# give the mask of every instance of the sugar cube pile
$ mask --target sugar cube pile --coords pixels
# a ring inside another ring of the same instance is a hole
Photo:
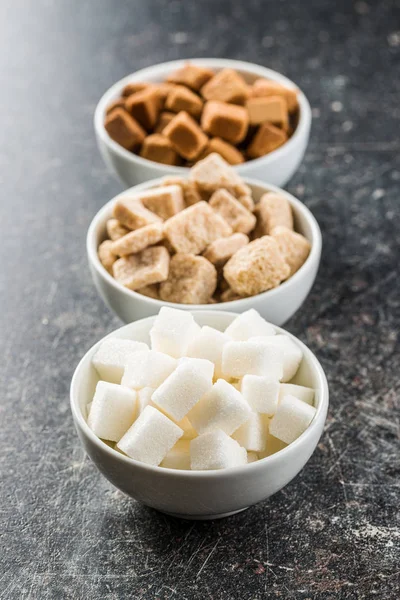
[[[96,350],[91,361],[99,379],[94,394],[86,406],[88,425],[95,435],[132,459],[161,468],[185,470],[210,470],[237,467],[260,460],[281,450],[301,436],[311,423],[316,413],[314,389],[299,384],[294,379],[303,359],[302,350],[289,336],[280,334],[253,309],[238,315],[223,332],[209,326],[199,327],[191,313],[163,306],[155,319],[149,334],[150,344],[127,339],[111,338],[104,340]]]

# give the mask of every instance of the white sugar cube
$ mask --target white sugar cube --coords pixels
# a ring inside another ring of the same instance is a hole
[[[98,437],[109,441],[118,442],[125,433],[131,426],[135,419],[136,415],[136,392],[130,389],[117,384],[102,381],[98,381],[94,396],[90,408],[88,419],[88,425]]]
[[[195,429],[199,434],[220,429],[228,435],[230,435],[250,417],[251,409],[239,391],[223,379],[219,379],[194,407],[187,416]]]
[[[314,405],[314,399],[315,393],[314,389],[308,387],[296,385],[295,384],[281,383],[279,391],[279,400],[281,400],[284,396],[289,395],[293,396],[312,406]]]
[[[212,377],[210,369],[206,376],[204,370],[200,370],[189,360],[179,364],[175,370],[155,391],[152,396],[152,401],[171,417],[176,421],[183,419],[192,408],[197,404],[200,399],[212,386]],[[212,363],[209,364],[213,367]]]
[[[178,469],[183,470],[190,470],[190,444],[189,440],[184,440],[180,439],[172,448],[167,454],[159,466],[166,468]]]
[[[152,400],[152,396],[155,390],[149,387],[145,387],[137,391],[137,410],[138,414],[142,413],[145,407],[149,405],[162,411]],[[188,418],[185,417],[179,421],[174,421],[183,431],[182,440],[190,440],[197,436],[197,432],[195,431]]]
[[[247,464],[247,452],[236,441],[232,439],[221,430],[216,430],[201,435],[190,442],[191,470],[203,470],[222,469]]]
[[[101,379],[113,383],[120,383],[126,365],[129,358],[135,353],[139,351],[145,352],[149,350],[148,346],[144,343],[126,339],[110,338],[102,342],[95,354],[92,360],[92,364],[96,369]]]
[[[247,463],[249,463],[256,462],[258,459],[258,453],[252,451],[248,451],[247,454]]]
[[[271,434],[285,443],[289,444],[296,440],[309,426],[315,414],[316,409],[295,397],[290,396],[284,396],[279,405],[276,413],[270,421],[269,430]]]
[[[133,459],[155,466],[159,465],[171,449],[182,435],[182,430],[166,416],[156,409],[151,406],[147,406],[135,422],[120,440],[117,445],[119,449]]]
[[[214,364],[209,360],[202,358],[183,357],[178,360],[178,365],[183,364],[187,364],[192,365],[195,369],[204,374],[208,378],[214,378]]]
[[[241,392],[244,398],[255,412],[271,415],[275,414],[278,405],[280,385],[278,380],[271,380],[270,378],[256,375],[244,375],[241,386]]]
[[[302,352],[299,346],[290,338],[288,336],[280,334],[270,338],[262,338],[258,336],[251,339],[252,341],[264,344],[277,349],[283,352],[283,376],[281,380],[283,382],[288,382],[293,378],[297,371],[302,360]]]
[[[137,352],[133,357],[129,358],[121,381],[122,385],[136,389],[147,387],[157,388],[173,371],[177,365],[177,361],[172,357],[160,352],[151,351],[145,352]]]
[[[149,387],[145,387],[143,388],[138,390],[137,393],[137,400],[138,414],[141,414],[147,405],[153,406],[153,404],[151,400],[152,395],[155,391],[154,388]]]
[[[187,417],[184,417],[183,419],[177,422],[177,424],[183,431],[182,440],[189,440],[193,439],[197,436],[197,432],[195,430]]]
[[[193,317],[189,312],[177,309],[166,307],[162,307],[154,322],[152,329],[150,331],[151,345],[152,349],[169,355],[176,358],[181,357],[185,355],[190,341],[196,336],[200,329]]]
[[[255,309],[251,309],[237,316],[234,321],[233,321],[224,332],[235,341],[245,341],[254,336],[274,336],[276,332],[274,327],[263,319]]]
[[[232,341],[224,345],[222,356],[222,370],[225,377],[228,376],[238,378],[251,374],[269,377],[271,379],[280,380],[283,374],[283,355],[282,350],[256,341]]]
[[[187,356],[192,357],[206,359],[212,362],[215,367],[214,377],[217,379],[222,376],[222,351],[224,346],[231,338],[227,335],[211,327],[203,326],[200,331],[189,344],[187,351]]]
[[[283,449],[288,446],[286,443],[273,436],[268,432],[267,436],[266,445],[266,449],[258,454],[259,459],[261,459],[270,456]]]
[[[242,425],[232,434],[232,438],[236,440],[240,445],[248,450],[258,452],[266,449],[266,445],[268,426],[268,418],[262,414],[253,412],[248,420]]]

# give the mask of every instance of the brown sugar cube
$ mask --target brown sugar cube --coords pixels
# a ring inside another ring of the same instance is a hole
[[[120,98],[115,100],[109,104],[106,110],[106,115],[109,115],[114,109],[118,108],[125,109],[125,100],[122,98]]]
[[[119,108],[115,108],[111,113],[107,115],[104,124],[106,130],[108,134],[112,139],[123,147],[128,150],[132,150],[141,145],[145,137],[146,133],[137,121],[130,116],[124,109]]]
[[[187,88],[186,87],[177,85],[173,87],[166,98],[165,104],[165,108],[169,111],[177,113],[184,111],[191,115],[193,118],[197,119],[200,117],[203,107],[203,101],[199,96]]]
[[[157,121],[161,106],[160,98],[155,88],[151,86],[128,97],[125,104],[127,110],[147,131],[151,131],[154,127]]]
[[[267,154],[280,147],[287,141],[288,137],[286,133],[282,130],[269,123],[263,123],[259,128],[252,141],[247,149],[247,155],[251,158],[258,158]]]
[[[217,153],[213,153],[195,164],[192,168],[189,174],[189,180],[195,184],[201,194],[205,193],[210,195],[218,189],[223,188],[235,195],[237,192],[240,196],[250,190],[231,166]]]
[[[134,230],[156,222],[160,222],[162,220],[158,216],[144,207],[141,203],[137,196],[123,198],[118,199],[114,206],[113,216],[129,229]]]
[[[217,100],[223,102],[242,105],[244,104],[249,92],[248,86],[242,77],[237,72],[232,69],[223,69],[211,78],[201,89],[202,96],[207,100]]]
[[[150,284],[152,285],[145,286],[142,288],[135,290],[139,293],[148,297],[159,300],[159,284]]]
[[[284,226],[278,226],[272,230],[271,235],[277,242],[281,253],[290,267],[290,277],[299,270],[306,260],[310,252],[311,245],[307,239],[303,235],[299,234]]]
[[[175,114],[171,112],[164,111],[160,113],[158,121],[154,130],[155,133],[162,133],[167,124],[175,117]]]
[[[167,81],[186,86],[198,92],[202,88],[204,84],[214,76],[214,72],[212,70],[198,66],[188,62],[181,68],[173,72],[167,77]]]
[[[232,229],[220,215],[216,214],[206,202],[202,201],[187,208],[165,222],[164,227],[164,234],[176,252],[191,254],[199,254],[212,242],[221,237],[227,237],[232,234]]]
[[[149,160],[168,165],[175,165],[179,164],[179,157],[168,138],[160,134],[155,133],[145,138],[140,152],[140,156]]]
[[[275,239],[270,236],[265,236],[253,241],[235,253],[232,257],[226,264],[223,270],[224,276],[230,285],[233,291],[242,296],[252,296],[276,287],[290,275],[290,268],[281,253],[278,244]]]
[[[163,239],[163,227],[162,223],[153,223],[130,232],[121,238],[113,242],[112,249],[113,253],[119,256],[125,256],[131,254],[135,254],[157,243]]]
[[[202,255],[219,269],[229,260],[234,253],[244,246],[249,243],[249,239],[244,233],[236,233],[226,238],[221,238],[216,240],[209,245]]]
[[[202,158],[214,152],[218,153],[227,163],[231,165],[235,165],[240,164],[244,162],[244,157],[242,153],[236,148],[232,145],[225,141],[220,138],[215,137],[211,139],[202,154]]]
[[[251,194],[245,194],[237,196],[237,201],[241,203],[245,208],[251,212],[253,212],[255,205],[252,197]]]
[[[256,226],[256,217],[241,204],[225,189],[220,189],[215,192],[210,199],[209,204],[231,227],[234,232],[248,233]]]
[[[287,104],[285,99],[281,96],[271,96],[267,97],[257,97],[251,98],[247,101],[246,105],[249,115],[249,120],[251,125],[259,125],[265,122],[269,122],[287,131],[289,126]]]
[[[152,84],[144,82],[136,82],[132,83],[129,83],[123,88],[122,92],[122,96],[126,98],[133,94],[143,90],[149,87],[151,87]]]
[[[176,184],[168,185],[158,186],[152,189],[141,191],[137,196],[145,208],[155,214],[163,220],[166,220],[183,210],[185,207],[183,196],[183,191],[180,185]]]
[[[228,302],[238,300],[243,298],[244,297],[237,294],[230,288],[229,288],[220,294],[220,301],[223,302]]]
[[[163,246],[154,246],[146,249],[139,253],[120,258],[113,264],[113,276],[119,283],[132,290],[136,290],[152,284],[161,282],[166,280],[168,276],[170,259],[168,251]]]
[[[207,143],[208,139],[197,123],[186,112],[182,111],[165,127],[163,133],[171,142],[175,149],[180,155],[188,160],[195,159],[201,152]]]
[[[160,285],[160,296],[161,300],[186,304],[203,304],[208,303],[216,288],[217,282],[217,273],[215,267],[207,260],[203,257],[190,254],[176,254],[171,259],[168,279]]]
[[[263,194],[254,211],[257,218],[257,225],[254,233],[257,238],[265,235],[269,235],[275,227],[283,226],[293,230],[294,226],[293,221],[293,216],[291,206],[286,197],[280,194],[272,192],[270,193]]]
[[[106,224],[106,228],[108,236],[109,236],[110,240],[114,241],[122,237],[131,231],[123,225],[116,219],[109,219]]]
[[[117,257],[112,250],[112,246],[113,242],[110,240],[105,240],[99,245],[98,250],[98,256],[100,261],[107,271],[111,273],[113,265],[117,259]]]
[[[295,112],[298,108],[298,91],[295,89],[287,87],[273,81],[265,79],[257,79],[253,84],[253,85],[250,89],[250,96],[255,97],[282,96],[286,101],[289,112]]]
[[[216,101],[210,101],[205,104],[201,119],[201,126],[205,132],[213,136],[219,137],[233,144],[237,144],[245,138],[247,132],[249,119],[247,110],[243,107]]]

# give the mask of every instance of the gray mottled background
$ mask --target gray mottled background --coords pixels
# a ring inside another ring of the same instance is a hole
[[[395,600],[400,596],[399,455],[399,409],[400,368],[398,335],[400,318],[399,250],[400,118],[400,0],[231,1],[93,0],[4,1],[0,8],[1,146],[0,270],[1,507],[0,598],[5,599],[232,599],[364,599]],[[220,56],[254,61],[287,74],[299,84],[311,101],[314,118],[311,142],[303,166],[287,187],[310,207],[320,223],[324,238],[323,258],[316,284],[304,307],[286,326],[315,350],[328,374],[332,401],[325,434],[307,467],[289,486],[269,500],[222,522],[197,523],[175,520],[134,503],[111,487],[82,453],[69,413],[68,396],[71,373],[82,354],[99,338],[121,324],[101,303],[91,282],[85,255],[85,233],[93,214],[123,187],[106,172],[95,146],[91,117],[98,98],[114,81],[139,68],[164,60],[194,56]]]

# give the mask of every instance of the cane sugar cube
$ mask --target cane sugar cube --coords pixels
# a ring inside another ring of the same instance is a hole
[[[107,115],[104,124],[104,126],[110,138],[119,144],[124,148],[128,150],[133,150],[139,147],[145,139],[146,133],[139,123],[133,118],[122,108],[116,108]]]
[[[98,373],[100,378],[105,381],[118,384],[120,383],[126,366],[129,359],[138,352],[149,352],[148,344],[127,339],[110,338],[103,341],[96,352],[92,360],[92,363]]]
[[[276,413],[270,421],[269,430],[271,434],[285,443],[289,444],[296,440],[308,427],[313,419],[316,412],[315,408],[293,396],[284,396],[279,405]]]
[[[166,110],[176,113],[183,111],[185,111],[194,118],[197,119],[200,117],[203,107],[203,101],[199,96],[192,91],[181,85],[175,85],[171,90],[167,96],[165,104]]]
[[[177,309],[166,307],[162,307],[157,316],[150,331],[151,346],[153,350],[178,358],[185,355],[190,341],[197,335],[200,330],[199,326],[189,312]]]
[[[290,204],[286,197],[278,193],[265,193],[257,204],[254,211],[257,218],[257,225],[254,233],[258,237],[271,234],[271,233],[276,227],[281,226],[286,227],[292,231],[294,226],[292,209]]]
[[[113,251],[113,242],[110,240],[105,240],[99,245],[98,250],[98,256],[101,263],[108,272],[112,274],[112,268],[117,259],[117,255]]]
[[[290,268],[290,276],[297,272],[305,262],[309,255],[311,247],[310,242],[302,235],[282,226],[279,226],[272,230],[271,234],[277,242],[280,250]]]
[[[225,376],[240,378],[248,374],[264,376],[276,380],[280,380],[283,375],[283,353],[280,348],[266,345],[257,341],[250,341],[231,341],[224,345],[222,356],[222,370]]]
[[[131,426],[135,419],[136,415],[136,392],[128,388],[116,384],[103,381],[99,381],[92,401],[88,418],[88,424],[90,428],[98,437],[109,441],[118,442]]]
[[[192,409],[188,415],[189,419],[196,431],[200,434],[218,429],[222,430],[228,435],[230,435],[251,416],[251,409],[239,391],[223,379],[219,379]]]
[[[250,338],[256,336],[271,336],[275,335],[275,328],[263,319],[255,309],[251,309],[238,315],[226,329],[224,333],[236,341],[246,341]]]
[[[106,226],[107,234],[110,240],[114,241],[122,237],[131,231],[123,225],[116,219],[112,218],[107,221]]]
[[[134,389],[140,389],[146,387],[156,388],[173,372],[177,365],[177,361],[172,357],[162,353],[152,350],[145,352],[138,352],[130,358],[128,360],[122,377],[121,384]]]
[[[167,81],[189,87],[194,90],[199,91],[203,87],[206,82],[214,76],[214,72],[210,69],[187,62],[184,66],[173,72],[168,75]]]
[[[221,216],[231,227],[234,232],[239,232],[247,234],[256,226],[256,217],[239,202],[226,190],[220,189],[213,194],[209,202],[209,204],[215,212]]]
[[[166,416],[156,409],[151,406],[147,406],[138,418],[125,434],[120,440],[117,445],[120,450],[132,458],[150,465],[158,466],[166,456],[182,435],[182,430]]]
[[[214,363],[210,360],[205,358],[185,356],[178,359],[178,365],[185,363],[190,365],[201,373],[206,377],[212,380],[214,376],[214,372],[215,368]]]
[[[242,299],[245,297],[239,295],[230,288],[227,288],[220,296],[220,302],[230,302]]]
[[[190,442],[191,470],[208,470],[221,469],[239,466],[247,464],[247,452],[234,440],[221,430],[215,430],[201,435]]]
[[[243,194],[240,194],[235,197],[237,197],[237,201],[241,203],[245,208],[251,212],[253,212],[255,208],[255,204],[253,199],[251,195],[251,193],[247,193]]]
[[[179,363],[177,367],[154,392],[152,396],[152,401],[158,406],[170,417],[176,421],[182,420],[192,408],[193,408],[212,386],[212,378],[211,369],[205,376],[204,369],[200,370],[191,360]]]
[[[279,389],[279,401],[281,401],[284,396],[288,395],[293,396],[312,406],[314,405],[314,401],[315,393],[314,389],[308,387],[292,384],[285,383],[281,383]]]
[[[226,264],[223,271],[224,275],[230,286],[238,295],[245,296],[250,296],[255,295],[276,287],[290,275],[290,267],[286,262],[280,251],[276,240],[270,236],[265,236],[251,242],[247,245],[236,252]]]
[[[156,299],[159,300],[159,288],[158,284],[152,284],[145,286],[138,289],[136,291],[141,294],[150,298]]]
[[[259,452],[266,449],[268,425],[268,418],[263,414],[252,412],[248,420],[243,424],[232,434],[232,438],[237,441],[240,445],[248,450]]]
[[[235,195],[242,195],[246,192],[249,192],[249,188],[245,185],[240,177],[230,165],[218,154],[214,152],[196,163],[189,172],[189,180],[195,184],[201,193],[211,194],[222,187]]]
[[[138,290],[146,286],[165,281],[168,277],[170,256],[166,248],[161,246],[155,246],[143,249],[140,253],[119,258],[113,265],[113,275],[116,280],[129,289],[134,290]]]
[[[208,326],[203,326],[198,334],[190,342],[187,349],[187,356],[200,359],[206,359],[214,364],[215,371],[214,374],[216,380],[222,376],[222,353],[224,345],[231,339],[228,335]]]
[[[180,439],[171,449],[167,454],[163,460],[160,465],[161,467],[174,469],[185,470],[190,470],[190,441],[188,440]]]
[[[255,412],[265,414],[271,416],[276,412],[278,405],[280,389],[280,385],[278,380],[273,380],[264,376],[250,375],[248,374],[243,377],[241,388],[241,392],[244,398]]]
[[[226,238],[221,238],[211,243],[203,253],[203,256],[213,264],[214,264],[217,269],[221,269],[236,251],[245,246],[249,241],[248,236],[242,233],[236,233]]]
[[[163,130],[163,134],[168,138],[179,155],[188,160],[194,160],[200,154],[207,144],[208,139],[206,135],[195,120],[185,111],[181,111],[176,117],[169,122]]]
[[[112,251],[119,256],[125,256],[131,254],[135,254],[143,250],[149,246],[153,245],[162,240],[163,236],[163,228],[162,224],[157,222],[148,225],[136,230],[130,232],[112,243]]]
[[[204,106],[203,112],[201,118],[201,126],[206,133],[214,137],[219,137],[232,144],[237,144],[243,141],[247,134],[249,122],[248,113],[244,107],[217,101],[208,101]]]
[[[208,260],[201,256],[196,256],[192,254],[176,254],[171,258],[168,281],[163,282],[160,286],[160,298],[165,301],[187,304],[206,304],[210,302],[217,285],[217,272],[215,268]]]
[[[301,363],[303,355],[299,346],[286,335],[277,335],[270,338],[254,337],[249,341],[251,341],[269,346],[270,348],[274,348],[278,350],[282,353],[283,361],[283,375],[281,379],[283,383],[290,381],[295,375]]]
[[[178,154],[169,140],[164,136],[158,133],[153,133],[144,139],[140,152],[140,156],[148,160],[168,165],[179,165],[181,161]]]
[[[259,459],[258,457],[258,453],[256,452],[251,451],[247,451],[247,463],[250,463],[255,462]]]
[[[151,211],[164,221],[175,215],[185,208],[182,186],[175,184],[173,185],[167,185],[159,186],[153,189],[143,191],[138,196],[144,207]]]
[[[113,213],[114,218],[118,219],[123,225],[132,230],[138,229],[145,226],[153,223],[162,221],[159,216],[158,216],[143,206],[137,196],[131,197],[122,197],[115,203]]]
[[[249,94],[249,88],[242,76],[236,71],[232,69],[226,68],[220,71],[211,78],[201,89],[202,96],[207,100],[216,100],[227,103],[242,105],[245,101]]]
[[[236,147],[222,139],[218,137],[213,137],[215,138],[210,139],[208,143],[201,156],[201,158],[204,158],[210,154],[215,152],[221,156],[227,163],[231,165],[235,165],[243,163],[245,159],[242,153]]]
[[[281,129],[265,121],[259,128],[247,149],[247,154],[250,159],[255,159],[261,157],[278,148],[281,146],[288,140],[288,134]]]
[[[153,129],[157,121],[161,106],[160,97],[155,87],[148,87],[128,97],[125,104],[127,110],[140,124],[145,130],[149,131]]]
[[[214,212],[207,202],[201,201],[187,208],[166,221],[164,228],[164,232],[166,237],[176,252],[190,254],[199,254],[205,249],[208,244],[221,237],[229,237],[232,233],[232,229],[222,217]]]
[[[296,89],[286,87],[274,81],[260,78],[256,80],[250,90],[250,95],[253,97],[261,97],[280,96],[285,99],[289,112],[295,112],[298,107],[298,93]]]

